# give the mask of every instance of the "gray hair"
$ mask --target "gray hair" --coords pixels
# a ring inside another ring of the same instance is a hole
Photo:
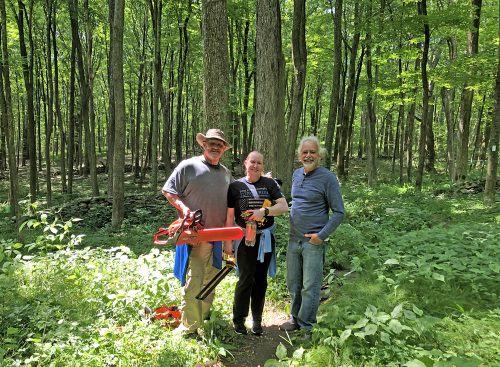
[[[315,136],[309,136],[302,138],[299,144],[297,151],[297,155],[300,161],[300,157],[303,146],[306,142],[309,142],[315,144],[319,153],[321,158],[325,158],[324,157],[326,153],[326,149],[321,146],[319,139]]]

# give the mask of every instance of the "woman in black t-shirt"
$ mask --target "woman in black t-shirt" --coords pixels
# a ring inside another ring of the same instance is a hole
[[[234,223],[245,229],[247,221],[254,220],[257,224],[257,234],[254,246],[246,246],[244,237],[234,250],[238,267],[239,277],[235,290],[233,309],[233,321],[235,332],[239,334],[246,334],[245,320],[248,315],[249,308],[251,308],[253,323],[251,331],[256,335],[261,335],[263,330],[261,325],[267,287],[267,272],[275,273],[275,241],[272,233],[275,217],[288,211],[288,205],[275,180],[269,177],[262,176],[264,167],[262,154],[253,150],[244,161],[246,176],[230,184],[227,197],[228,205],[226,226],[234,226]],[[225,241],[225,253],[233,253],[232,241]]]

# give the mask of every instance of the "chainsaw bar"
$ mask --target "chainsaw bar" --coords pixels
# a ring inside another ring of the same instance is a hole
[[[187,244],[195,245],[201,242],[205,242],[229,240],[240,240],[243,236],[243,229],[239,227],[228,227],[204,229],[200,222],[202,217],[202,210],[196,210],[186,217],[175,221],[167,228],[160,228],[154,236],[154,244],[160,246]]]
[[[243,236],[243,229],[239,227],[226,227],[222,228],[196,229],[185,230],[181,232],[176,236],[169,231],[169,229],[160,228],[154,237],[154,244],[158,246],[189,244],[195,245],[201,242],[205,242],[229,240],[241,240]],[[163,236],[167,236],[167,239],[161,239]]]

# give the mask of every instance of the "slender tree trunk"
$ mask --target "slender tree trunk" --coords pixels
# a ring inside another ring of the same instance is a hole
[[[290,117],[288,124],[288,141],[286,159],[287,166],[283,173],[282,179],[283,183],[282,189],[286,196],[289,196],[291,189],[291,180],[294,162],[296,158],[295,152],[299,125],[303,110],[303,100],[307,66],[307,54],[305,34],[306,19],[305,14],[305,4],[306,0],[294,0],[294,7],[292,33],[293,83]]]
[[[284,105],[285,87],[284,58],[281,40],[281,13],[279,0],[257,0],[256,41],[256,67],[255,98],[255,148],[261,152],[266,158],[266,165],[275,177],[283,177],[285,168],[284,155],[286,142],[281,138],[284,134]]]
[[[358,20],[359,6],[357,1],[355,4],[354,16],[355,20],[355,33],[353,37],[353,42],[351,48],[348,73],[348,85],[343,112],[342,131],[339,144],[339,149],[337,159],[337,172],[340,177],[347,177],[348,174],[346,164],[347,157],[349,156],[349,151],[347,150],[348,142],[351,138],[350,129],[351,110],[353,107],[353,99],[355,91],[356,81],[356,72],[357,54],[359,46],[360,34],[358,27]]]
[[[46,194],[47,206],[51,208],[52,202],[52,189],[51,185],[52,181],[51,172],[51,166],[50,147],[53,123],[54,112],[53,99],[53,78],[52,61],[53,57],[52,50],[51,33],[54,3],[50,0],[46,0],[45,3],[46,27],[46,54],[47,76],[47,122],[46,129],[45,150],[46,172],[46,188],[47,192]]]
[[[124,0],[115,0],[115,5],[113,23],[112,55],[113,84],[115,101],[115,122],[113,164],[113,198],[112,221],[112,226],[115,230],[121,226],[124,216],[124,175],[125,153],[125,101],[123,71],[123,39],[124,17]]]
[[[176,128],[175,137],[176,159],[177,163],[182,160],[182,146],[183,124],[182,108],[183,102],[183,95],[186,65],[189,42],[187,27],[191,13],[191,6],[189,2],[188,12],[182,24],[179,20],[179,55],[177,75],[177,92],[176,115]]]
[[[107,197],[113,197],[113,161],[115,134],[115,100],[113,82],[114,84],[113,74],[112,57],[114,45],[112,41],[114,38],[114,27],[112,26],[114,22],[115,0],[109,0],[108,10],[109,16],[109,24],[111,25],[109,29],[110,39],[108,59],[108,78],[109,100],[108,121],[106,133],[107,137],[107,174],[108,178],[107,187]]]
[[[488,159],[486,180],[485,184],[484,201],[486,205],[495,205],[495,195],[497,183],[498,155],[500,130],[500,43],[497,49],[497,71],[495,87],[495,103],[488,147]],[[500,23],[498,23],[498,35],[500,38]],[[500,7],[499,5],[498,14],[500,20]]]
[[[37,174],[37,156],[35,126],[34,105],[33,60],[34,56],[32,33],[32,14],[33,4],[30,0],[29,9],[29,15],[23,0],[18,0],[19,14],[15,14],[19,32],[20,51],[22,59],[22,65],[25,89],[26,90],[27,126],[27,132],[28,152],[30,164],[29,171],[30,200],[33,204],[37,199],[37,187],[38,183]],[[25,17],[28,23],[28,34],[30,46],[30,53],[28,56],[25,39],[25,32],[24,25]]]
[[[372,58],[371,48],[372,46],[371,29],[368,29],[368,32],[366,36],[366,61],[367,83],[368,87],[366,128],[367,134],[367,145],[368,143],[367,156],[368,184],[371,188],[377,184],[376,150],[377,139],[376,136],[376,122],[373,99],[373,91]],[[372,12],[371,2],[368,6],[368,18],[371,18]]]
[[[152,134],[151,149],[151,187],[152,191],[157,192],[158,180],[158,161],[159,121],[159,99],[162,88],[161,51],[161,30],[162,0],[150,0],[149,3],[154,35],[154,70],[152,102],[152,125],[151,130]]]
[[[11,212],[15,218],[15,229],[19,229],[20,221],[19,198],[19,189],[17,167],[14,140],[14,121],[12,111],[12,102],[10,80],[10,72],[6,25],[7,23],[5,1],[0,0],[0,78],[0,112],[1,122],[6,138],[9,172],[9,200]]]
[[[457,142],[457,163],[455,175],[455,181],[464,181],[467,176],[469,139],[470,122],[472,111],[472,104],[474,92],[466,82],[462,91],[462,94],[460,106],[460,111]],[[478,52],[479,29],[480,19],[482,0],[471,0],[473,11],[472,29],[468,32],[468,56],[472,58],[476,56]],[[474,69],[471,73],[475,73]]]
[[[66,135],[61,108],[59,88],[59,79],[58,56],[56,37],[56,21],[55,17],[57,4],[55,4],[53,13],[52,14],[53,19],[51,28],[54,58],[54,94],[57,125],[59,128],[61,150],[60,151],[61,190],[63,194],[68,192],[67,184],[66,155]]]
[[[242,59],[244,74],[244,85],[243,106],[243,110],[241,115],[243,135],[243,143],[242,156],[245,157],[249,154],[250,150],[252,133],[250,129],[249,130],[248,112],[250,97],[250,93],[252,80],[254,73],[250,72],[250,69],[248,57],[248,43],[250,23],[246,19],[245,24],[243,42],[243,48]]]
[[[339,102],[340,78],[342,66],[342,12],[343,0],[335,0],[334,27],[334,53],[333,76],[332,89],[330,99],[329,113],[325,141],[326,154],[325,161],[325,165],[327,169],[330,169],[331,163],[333,139],[334,139],[335,124],[337,120],[337,117]]]
[[[421,70],[421,78],[423,98],[422,103],[423,103],[422,110],[422,118],[420,130],[419,145],[419,157],[416,175],[415,187],[417,191],[421,191],[422,187],[425,158],[425,146],[426,142],[429,111],[429,101],[430,97],[429,84],[427,73],[428,56],[430,39],[430,31],[427,16],[427,5],[426,0],[423,0],[417,4],[418,9],[418,13],[423,19],[424,42],[423,47]]]

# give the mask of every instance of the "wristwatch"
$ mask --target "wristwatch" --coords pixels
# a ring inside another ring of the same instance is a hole
[[[268,208],[264,208],[264,216],[268,216],[269,214],[269,209]]]

